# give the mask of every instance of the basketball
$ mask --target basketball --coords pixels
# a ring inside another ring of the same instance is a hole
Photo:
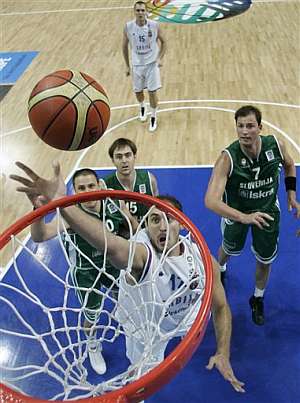
[[[71,151],[83,149],[92,145],[103,135],[108,125],[110,117],[110,111],[109,100],[103,87],[87,74],[80,72],[69,70],[60,70],[48,75],[40,80],[33,89],[30,95],[28,103],[28,114],[29,120],[34,131],[44,142],[53,147],[58,149]]]

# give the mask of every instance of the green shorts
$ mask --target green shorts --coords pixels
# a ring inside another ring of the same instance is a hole
[[[252,251],[259,262],[266,264],[270,264],[276,258],[278,249],[279,226],[280,218],[280,212],[276,213],[271,213],[275,221],[267,221],[271,225],[268,227],[264,227],[264,229],[260,229],[254,225],[247,225],[222,218],[221,225],[223,236],[223,241],[222,246],[224,251],[227,255],[238,256],[243,250],[249,228],[251,226],[252,238]]]
[[[93,322],[98,318],[102,310],[102,302],[105,291],[103,290],[103,286],[108,289],[112,290],[115,296],[118,290],[117,281],[120,271],[113,268],[108,268],[107,271],[99,276],[99,271],[95,268],[81,268],[75,267],[71,270],[72,280],[76,288],[76,293],[80,302],[81,306],[84,306],[84,315],[88,321]]]

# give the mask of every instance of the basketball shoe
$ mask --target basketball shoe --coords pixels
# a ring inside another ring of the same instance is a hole
[[[144,105],[140,107],[139,118],[139,119],[141,122],[145,122],[147,119],[147,108],[145,103]]]
[[[94,339],[92,339],[88,341],[88,352],[91,365],[95,372],[99,374],[104,374],[106,371],[106,364],[104,359],[102,355],[102,344]]]
[[[149,130],[150,132],[154,132],[157,128],[157,120],[156,116],[151,116],[150,119]]]
[[[264,301],[263,297],[255,297],[254,295],[249,299],[249,303],[252,311],[252,319],[255,324],[261,326],[259,325],[264,325]]]

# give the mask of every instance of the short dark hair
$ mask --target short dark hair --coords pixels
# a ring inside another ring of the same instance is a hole
[[[126,146],[129,146],[131,149],[134,155],[136,155],[137,151],[137,148],[134,142],[128,139],[124,138],[118,138],[113,142],[109,148],[108,152],[111,159],[113,159],[113,155],[115,150],[118,148],[122,148]]]
[[[256,117],[256,119],[259,126],[261,123],[262,118],[262,114],[260,110],[257,108],[251,105],[247,105],[238,109],[235,113],[235,120],[237,123],[237,119],[240,117],[245,117],[249,115],[250,114],[254,114]]]
[[[75,181],[77,177],[82,176],[84,176],[93,175],[96,179],[98,183],[98,179],[99,181],[97,174],[93,169],[89,168],[84,168],[77,170],[72,177],[72,180],[73,188],[75,188]]]
[[[157,196],[157,198],[163,201],[166,201],[170,203],[175,207],[182,212],[183,212],[183,208],[181,202],[173,196],[166,194],[165,195],[161,195]]]
[[[144,5],[147,10],[147,3],[146,5],[145,1],[139,0],[135,2],[134,5],[134,10],[135,10],[137,5]]]

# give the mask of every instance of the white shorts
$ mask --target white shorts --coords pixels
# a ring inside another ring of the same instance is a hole
[[[155,91],[161,88],[160,72],[157,61],[143,66],[132,66],[132,72],[133,86],[134,92],[140,92],[146,89],[149,91]]]
[[[145,344],[141,342],[137,339],[126,334],[126,353],[127,357],[132,365],[137,364],[142,359],[146,349]],[[164,353],[168,343],[168,339],[167,341],[156,341],[156,346],[153,348],[151,356],[151,362],[155,365],[157,365],[164,360]],[[150,361],[146,364],[151,367]]]

